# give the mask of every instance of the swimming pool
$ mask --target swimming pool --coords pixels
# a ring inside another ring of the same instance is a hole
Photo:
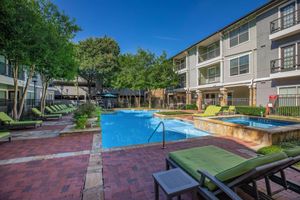
[[[103,148],[109,148],[127,146],[141,144],[148,144],[148,139],[160,121],[164,121],[166,133],[166,141],[173,141],[191,138],[204,136],[209,135],[207,132],[194,128],[194,125],[190,123],[178,120],[168,119],[162,119],[154,117],[153,118],[153,114],[158,111],[128,110],[120,110],[110,114],[101,114],[102,142]],[[150,143],[158,142],[162,142],[162,127],[160,127],[150,140]]]
[[[217,118],[220,120],[226,122],[235,123],[233,124],[238,124],[251,127],[266,129],[275,128],[279,127],[292,125],[297,124],[296,122],[282,121],[281,120],[267,119],[256,117],[247,117],[244,116],[240,117],[231,117]]]

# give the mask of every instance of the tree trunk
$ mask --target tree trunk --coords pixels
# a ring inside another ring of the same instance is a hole
[[[148,97],[149,105],[149,109],[153,108],[152,107],[152,100],[151,102],[152,98],[152,95],[150,90],[148,90]]]
[[[13,117],[16,121],[18,118],[18,111],[17,107],[18,103],[18,83],[19,67],[17,62],[15,62],[13,69],[14,88],[14,92],[13,109]]]
[[[21,116],[23,111],[24,105],[26,99],[29,86],[30,83],[33,75],[34,73],[35,65],[32,65],[30,68],[29,75],[26,81],[25,87],[24,89],[20,103],[19,109],[17,117],[17,119],[20,119]]]
[[[141,105],[141,91],[139,89],[139,95],[138,106],[140,109]]]
[[[165,108],[165,89],[163,89],[163,93],[162,98],[163,103],[162,107]]]
[[[48,86],[48,82],[50,82],[42,75],[41,74],[42,82],[42,93],[40,107],[41,112],[44,113],[45,108],[46,104],[46,98]]]

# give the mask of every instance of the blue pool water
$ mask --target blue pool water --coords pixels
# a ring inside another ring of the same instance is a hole
[[[121,110],[111,114],[101,114],[102,140],[103,148],[107,148],[127,146],[141,144],[147,144],[149,137],[162,119],[157,118],[152,116],[155,111],[147,111],[125,110]],[[162,121],[164,121],[166,132],[166,141],[173,141],[190,138],[204,136],[208,135],[208,133],[194,128],[194,125],[189,123],[178,120],[172,120],[166,119]],[[156,133],[155,133],[150,141],[150,143],[162,141],[162,128],[160,127]]]
[[[282,126],[286,126],[296,124],[296,122],[282,121],[281,120],[265,119],[257,117],[232,117],[226,118],[226,117],[224,118],[219,118],[219,120],[232,123],[239,124],[246,126],[259,128],[266,129],[274,128]]]

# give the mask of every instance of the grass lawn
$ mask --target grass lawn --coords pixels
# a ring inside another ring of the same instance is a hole
[[[192,113],[181,111],[162,111],[164,112],[159,112],[156,114],[165,115],[181,115],[192,114]]]
[[[298,141],[294,140],[296,141],[284,142],[283,142],[277,145],[267,146],[269,147],[264,147],[258,150],[258,153],[261,154],[265,155],[268,154],[278,152],[280,152],[286,149],[290,149],[296,147],[300,147],[300,141]],[[296,166],[296,167],[300,169],[300,162],[294,165]]]

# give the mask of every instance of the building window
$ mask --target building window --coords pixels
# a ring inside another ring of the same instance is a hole
[[[249,30],[248,23],[245,24],[238,28],[234,30],[229,33],[230,39],[230,47],[233,47],[244,42],[248,41],[249,39]]]
[[[282,64],[283,68],[291,68],[295,66],[295,45],[291,45],[283,48],[281,48],[282,60],[283,58],[282,62],[283,62]]]
[[[280,9],[281,21],[282,30],[283,29],[285,29],[290,27],[294,25],[295,21],[295,3],[292,3]]]
[[[218,81],[220,76],[220,68],[216,66],[208,68],[208,75],[207,73],[208,79],[208,83],[212,83]]]
[[[0,55],[0,74],[2,75],[6,75],[6,61],[5,57]]]
[[[0,89],[0,99],[6,99],[6,91],[1,91]]]
[[[186,59],[184,58],[180,59],[175,60],[175,62],[176,70],[181,70],[186,68]]]
[[[184,73],[185,74],[180,74],[179,77],[179,88],[185,88],[186,86],[186,74]]]
[[[244,55],[246,56],[243,56],[236,58],[230,60],[230,76],[234,76],[236,75],[249,73],[249,55]]]

